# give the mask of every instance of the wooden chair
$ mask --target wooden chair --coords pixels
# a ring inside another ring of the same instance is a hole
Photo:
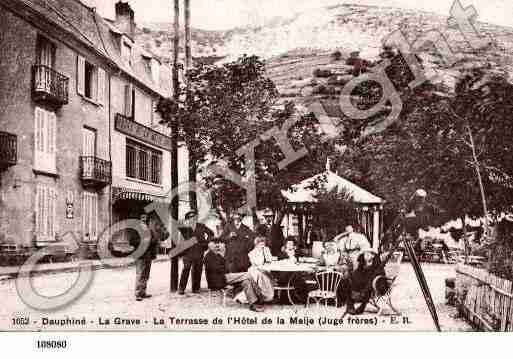
[[[307,301],[306,305],[309,306],[312,299],[314,300],[318,306],[320,302],[324,301],[326,307],[329,300],[334,300],[336,306],[338,305],[337,290],[342,279],[342,274],[334,270],[326,270],[316,274],[316,278],[317,284],[319,288],[308,293]]]
[[[373,293],[369,302],[373,306],[377,309],[377,314],[382,316],[385,307],[389,307],[393,312],[394,314],[399,315],[400,311],[395,308],[392,302],[392,292],[396,284],[396,280],[399,274],[404,252],[394,252],[384,268],[385,276],[377,276],[373,281],[372,285]],[[386,289],[382,290],[384,286]]]

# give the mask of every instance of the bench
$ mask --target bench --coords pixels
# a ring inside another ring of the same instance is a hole
[[[30,257],[31,252],[29,247],[21,245],[14,243],[5,243],[0,245],[0,265],[21,265],[26,259]]]

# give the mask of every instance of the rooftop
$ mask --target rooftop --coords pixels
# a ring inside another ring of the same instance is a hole
[[[111,22],[101,17],[94,8],[88,6],[78,0],[5,0],[7,4],[24,5],[41,17],[62,29],[112,63],[128,76],[140,83],[150,90],[162,96],[170,97],[172,85],[170,69],[166,66],[161,66],[159,79],[158,83],[154,82],[149,70],[148,61],[155,56],[135,43],[125,35]],[[120,36],[124,36],[126,42],[130,42],[132,49],[132,62],[131,66],[125,63],[121,57]]]

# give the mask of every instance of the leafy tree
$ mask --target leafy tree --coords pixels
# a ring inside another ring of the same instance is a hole
[[[350,178],[387,199],[388,209],[397,212],[417,188],[424,188],[436,204],[446,211],[447,219],[469,216],[482,216],[484,212],[482,192],[486,195],[487,212],[498,212],[506,210],[512,205],[511,177],[513,173],[511,139],[513,127],[508,118],[512,105],[507,93],[511,93],[512,85],[502,78],[483,71],[473,71],[458,84],[456,94],[450,95],[428,83],[413,91],[402,95],[404,108],[398,122],[382,133],[357,142],[344,156],[341,171]]]
[[[225,159],[233,167],[242,166],[236,152],[241,146],[256,138],[258,134],[269,128],[270,124],[265,121],[278,96],[277,90],[271,80],[265,77],[265,63],[255,56],[244,56],[235,61],[219,66],[201,64],[187,73],[187,86],[181,89],[180,102],[172,99],[162,99],[157,106],[157,111],[161,114],[164,123],[169,124],[173,121],[178,121],[179,127],[179,136],[185,143],[189,151],[189,177],[195,181],[198,168],[208,160]]]
[[[162,99],[156,108],[166,124],[177,120],[179,124],[179,136],[183,139],[189,150],[190,178],[195,178],[199,168],[206,164],[220,162],[242,176],[248,175],[245,159],[237,152],[241,147],[260,138],[260,143],[255,149],[255,160],[258,206],[279,208],[283,205],[280,190],[286,188],[316,171],[325,161],[325,157],[318,159],[326,153],[319,148],[326,146],[320,139],[314,118],[298,114],[293,103],[287,103],[283,106],[277,106],[278,92],[273,82],[265,76],[265,63],[255,56],[244,56],[236,61],[219,66],[200,65],[187,73],[187,86],[182,89],[181,101],[177,102],[171,99]],[[291,164],[285,169],[278,168],[278,164],[284,157],[275,138],[261,138],[268,130],[276,126],[280,128],[292,117],[295,124],[289,128],[287,137],[295,149],[305,146],[309,153],[304,159]],[[237,208],[244,204],[245,192],[234,183],[226,182],[223,190],[225,203],[231,209]]]

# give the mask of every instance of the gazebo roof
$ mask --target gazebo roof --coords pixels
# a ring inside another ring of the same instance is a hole
[[[317,190],[309,188],[314,181],[318,180],[322,176],[326,176],[326,181],[322,185],[326,191],[332,192],[336,188],[339,190],[345,190],[352,195],[355,203],[366,204],[380,204],[384,203],[384,200],[374,195],[366,190],[328,170],[327,171],[304,180],[298,184],[292,186],[293,190],[281,191],[283,196],[291,203],[312,203],[318,201],[315,197],[317,193]]]

